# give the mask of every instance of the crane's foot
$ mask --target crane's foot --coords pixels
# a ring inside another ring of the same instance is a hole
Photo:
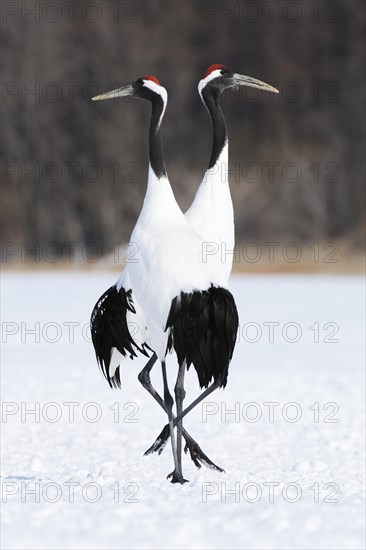
[[[182,474],[181,473],[174,470],[174,471],[167,475],[167,479],[170,479],[171,477],[171,483],[178,483],[183,484],[189,481],[189,480],[184,479]]]
[[[225,472],[222,468],[213,463],[209,458],[202,450],[193,438],[183,429],[183,436],[186,442],[184,449],[185,454],[189,451],[191,460],[192,460],[198,469],[203,465],[208,468],[220,472]],[[166,425],[153,444],[143,455],[146,456],[156,452],[160,455],[163,451],[169,439],[170,435],[169,425]]]
[[[209,469],[217,471],[223,473],[226,471],[214,463],[209,458],[202,450],[196,442],[191,438],[188,439],[186,439],[186,444],[184,448],[185,455],[189,451],[192,460],[197,468],[201,468],[202,464]]]
[[[170,436],[170,431],[169,426],[167,423],[151,447],[146,451],[145,450],[144,456],[147,456],[157,451],[159,455],[162,453],[168,441]]]

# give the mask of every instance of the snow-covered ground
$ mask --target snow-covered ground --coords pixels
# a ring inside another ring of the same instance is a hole
[[[184,424],[206,453],[227,471],[221,474],[202,467],[199,471],[184,455],[184,476],[191,481],[183,486],[172,485],[164,478],[173,469],[169,445],[160,456],[141,456],[167,422],[163,412],[136,380],[142,362],[128,363],[122,372],[122,391],[111,391],[98,370],[87,330],[88,317],[96,299],[115,279],[112,273],[5,273],[2,278],[2,549],[189,549],[364,549],[363,451],[364,447],[364,285],[361,277],[291,276],[233,276],[232,287],[240,314],[241,330],[226,389],[218,391],[188,416]],[[193,372],[187,375],[187,403],[199,393]],[[168,361],[172,388],[176,364],[171,356]],[[161,389],[160,368],[156,366],[152,380]]]

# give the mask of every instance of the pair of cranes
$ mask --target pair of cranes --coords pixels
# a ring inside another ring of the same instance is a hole
[[[232,251],[234,244],[234,217],[227,172],[228,162],[228,136],[224,117],[220,105],[220,95],[227,89],[246,86],[277,93],[275,88],[261,81],[234,73],[222,64],[210,65],[199,83],[200,96],[210,115],[213,129],[212,153],[206,173],[189,210],[184,215],[175,199],[165,168],[162,145],[162,123],[167,104],[167,92],[155,76],[146,76],[112,91],[94,97],[93,101],[126,96],[139,98],[150,102],[152,107],[149,134],[149,168],[147,189],[142,209],[130,239],[137,249],[138,262],[127,264],[116,284],[110,287],[98,300],[91,315],[91,333],[97,359],[103,374],[111,387],[120,387],[120,364],[123,359],[145,355],[149,360],[138,377],[143,386],[166,412],[169,421],[146,454],[162,452],[170,437],[175,469],[168,476],[172,483],[185,483],[182,468],[182,437],[193,461],[198,468],[202,465],[220,471],[224,471],[212,462],[183,427],[183,417],[213,391],[226,385],[229,366],[234,350],[238,326],[238,314],[234,299],[227,287],[233,260],[221,262],[219,256],[210,256],[203,261],[204,242],[224,244]],[[201,389],[206,390],[183,410],[185,372],[192,364],[196,372]],[[174,401],[167,383],[166,355],[175,350],[179,367],[175,387],[176,417],[173,412]],[[164,393],[162,398],[150,382],[150,371],[157,360],[161,363]],[[131,335],[130,326],[139,327]]]

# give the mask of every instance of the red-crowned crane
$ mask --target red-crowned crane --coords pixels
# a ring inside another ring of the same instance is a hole
[[[104,374],[111,386],[120,385],[119,364],[121,357],[133,357],[140,353],[147,354],[147,350],[155,351],[138,378],[166,411],[168,416],[174,463],[174,471],[169,476],[173,483],[184,483],[181,460],[182,436],[186,439],[187,446],[196,465],[207,458],[187,437],[182,425],[182,417],[207,395],[215,389],[226,385],[229,364],[234,350],[238,325],[238,317],[234,299],[226,287],[226,275],[218,258],[210,258],[206,264],[202,262],[202,239],[190,225],[177,204],[167,177],[163,158],[161,138],[161,125],[167,102],[167,93],[155,77],[150,76],[93,98],[97,100],[123,96],[131,96],[144,99],[152,104],[152,112],[149,136],[150,161],[147,190],[142,210],[131,236],[131,241],[138,247],[138,262],[128,264],[118,282],[99,299],[92,313],[91,320],[92,338],[98,361]],[[195,369],[201,386],[207,390],[183,412],[185,368],[189,368],[192,363]],[[179,365],[177,381],[175,387],[177,414],[175,420],[172,412],[173,400],[168,390],[165,361],[166,354],[173,349],[176,353]],[[164,389],[164,403],[151,385],[149,373],[157,357],[161,361]],[[131,336],[128,326],[130,321],[139,325],[139,342]],[[175,445],[174,425],[177,425],[177,444]],[[219,469],[209,461],[205,465]]]
[[[213,133],[211,157],[206,171],[191,206],[185,214],[191,225],[207,242],[215,245],[215,253],[219,254],[225,265],[228,279],[231,272],[234,246],[235,246],[234,227],[234,214],[229,185],[228,170],[228,148],[229,144],[226,123],[220,104],[221,94],[228,89],[234,89],[240,86],[251,87],[271,92],[278,93],[277,89],[266,83],[248,76],[234,73],[224,65],[214,64],[208,68],[199,82],[198,89],[201,99],[209,114],[212,125]],[[222,246],[227,253],[221,255]]]
[[[213,131],[212,149],[209,164],[191,206],[185,215],[190,224],[205,241],[204,245],[214,246],[214,253],[222,262],[226,286],[232,269],[232,253],[235,244],[234,231],[234,216],[228,176],[228,135],[224,116],[220,104],[220,97],[225,90],[245,86],[271,92],[278,93],[277,89],[266,83],[248,76],[234,73],[225,66],[220,64],[214,64],[209,67],[199,82],[198,90],[203,103],[207,109],[211,119]],[[168,425],[163,430],[155,442],[146,453],[162,452],[169,437]],[[209,252],[209,248],[202,250],[203,260]],[[225,246],[224,255],[220,254]]]

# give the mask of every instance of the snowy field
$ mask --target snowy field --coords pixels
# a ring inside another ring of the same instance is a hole
[[[185,426],[212,460],[226,469],[222,474],[194,466],[185,454],[184,475],[191,481],[183,486],[171,485],[165,477],[173,469],[169,445],[160,456],[142,456],[166,423],[165,414],[138,383],[137,376],[143,362],[127,363],[122,372],[122,390],[110,390],[97,367],[87,328],[90,312],[98,296],[114,281],[114,273],[5,273],[2,278],[2,549],[308,549],[364,549],[364,495],[363,491],[364,445],[364,283],[360,276],[233,276],[231,285],[240,313],[240,336],[230,370],[228,387],[215,393],[185,419]],[[194,372],[188,372],[186,404],[199,394]],[[168,360],[172,388],[177,366],[172,356]],[[157,365],[151,379],[161,391],[161,372]]]

